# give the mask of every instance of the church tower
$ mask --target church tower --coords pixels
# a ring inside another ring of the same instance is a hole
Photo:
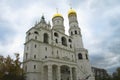
[[[26,38],[24,46],[24,50],[23,67],[25,72],[26,78],[26,80],[94,80],[93,74],[92,74],[88,56],[88,51],[84,48],[82,40],[81,29],[80,31],[79,25],[77,19],[77,14],[74,9],[70,9],[68,13],[69,23],[69,35],[65,34],[64,20],[63,16],[59,13],[57,12],[52,18],[52,24],[53,26],[50,25],[50,23],[47,23],[44,17],[45,16],[42,16],[39,22],[38,22],[26,32]]]
[[[62,33],[65,33],[64,24],[64,20],[63,16],[59,13],[57,11],[56,15],[55,13],[52,19],[53,27],[52,29],[56,31],[58,31]]]
[[[82,39],[81,28],[80,30],[77,18],[77,14],[75,10],[71,8],[68,12],[69,26],[70,27],[69,30],[69,34],[73,39],[73,43],[75,50],[76,60],[78,69],[77,67],[77,72],[78,70],[77,74],[78,72],[77,77],[78,79],[82,79],[83,77],[83,79],[94,80],[94,78],[91,70],[91,66],[89,62],[88,53],[87,49],[84,48]]]

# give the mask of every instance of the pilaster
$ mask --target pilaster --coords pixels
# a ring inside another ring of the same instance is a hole
[[[48,80],[53,80],[52,73],[52,65],[48,65]]]

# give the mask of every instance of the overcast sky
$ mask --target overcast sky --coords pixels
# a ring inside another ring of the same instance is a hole
[[[64,18],[64,23],[66,31],[66,34],[68,34],[68,28],[69,30],[68,22],[68,18],[67,14],[71,3],[72,8],[76,10],[78,17],[79,27],[81,28],[83,37],[84,47],[88,49],[90,58],[90,61],[93,66],[107,69],[110,73],[114,71],[116,67],[120,66],[120,0],[0,0],[0,55],[6,56],[9,55],[13,57],[14,53],[20,53],[21,55],[21,61],[23,56],[25,37],[26,31],[32,27],[33,27],[36,21],[39,21],[43,13],[47,22],[50,21],[52,25],[51,19],[53,15],[56,13],[56,8],[58,8],[58,12],[62,14]]]

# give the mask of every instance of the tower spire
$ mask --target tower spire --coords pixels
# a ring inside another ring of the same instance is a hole
[[[58,8],[56,8],[56,12],[58,13]]]

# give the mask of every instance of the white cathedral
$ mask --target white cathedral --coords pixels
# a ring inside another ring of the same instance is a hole
[[[76,11],[72,9],[71,8],[68,12],[69,26],[69,35],[66,35],[65,32],[64,20],[63,16],[59,13],[57,13],[53,16],[52,20],[52,24],[53,26],[51,27],[50,23],[46,23],[44,16],[41,17],[41,21],[39,22],[33,27],[26,32],[26,39],[25,43],[24,52],[23,67],[25,72],[26,78],[26,80],[94,80],[94,78],[93,74],[91,70],[91,66],[89,60],[87,48],[86,50],[83,45],[82,38],[81,30],[78,24],[77,15]]]

